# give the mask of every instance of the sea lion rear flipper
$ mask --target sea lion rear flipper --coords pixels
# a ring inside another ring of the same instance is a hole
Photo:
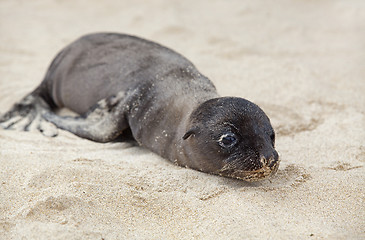
[[[6,129],[22,130],[27,131],[31,131],[37,129],[43,133],[44,135],[52,137],[57,136],[58,133],[57,128],[48,123],[42,118],[42,114],[46,112],[50,112],[51,108],[40,96],[34,93],[31,93],[25,97],[19,102],[15,104],[10,110],[0,117],[0,127]]]
[[[57,126],[59,128],[70,132],[80,137],[99,142],[108,142],[113,140],[121,134],[123,130],[127,129],[128,125],[124,115],[124,111],[120,108],[124,107],[120,100],[123,98],[114,96],[107,99],[104,99],[100,101],[87,112],[84,116],[70,117],[69,116],[63,117],[51,112],[46,112],[43,114],[43,118]]]

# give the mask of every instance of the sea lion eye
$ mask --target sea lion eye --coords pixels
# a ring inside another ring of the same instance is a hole
[[[230,133],[226,133],[228,134],[223,134],[218,141],[219,145],[225,148],[229,148],[233,146],[237,143],[237,139],[235,135],[236,134]]]

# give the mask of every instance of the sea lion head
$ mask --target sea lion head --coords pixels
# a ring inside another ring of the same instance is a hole
[[[192,113],[189,119],[186,132],[183,138],[183,145],[191,167],[201,171],[221,175],[227,177],[236,178],[248,181],[255,181],[263,179],[273,174],[277,171],[279,164],[279,157],[275,148],[275,133],[267,116],[257,105],[245,99],[232,97],[222,97],[208,100],[197,107]]]

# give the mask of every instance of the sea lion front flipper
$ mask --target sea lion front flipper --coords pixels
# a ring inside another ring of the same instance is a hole
[[[0,127],[5,129],[18,130],[30,131],[37,130],[41,131],[43,135],[52,137],[57,136],[58,132],[56,127],[46,122],[41,116],[46,112],[50,112],[51,108],[39,95],[32,93],[25,97],[19,102],[15,104],[10,110],[0,117]]]
[[[43,118],[57,126],[59,128],[70,132],[80,137],[99,142],[108,142],[113,140],[121,134],[128,126],[127,122],[125,118],[123,108],[124,108],[123,101],[123,97],[119,95],[120,96],[114,96],[100,101],[88,112],[83,116],[72,117],[66,116],[67,117],[60,116],[52,112],[46,112],[43,114]]]

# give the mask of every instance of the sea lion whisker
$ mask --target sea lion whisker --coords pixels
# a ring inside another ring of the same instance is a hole
[[[234,169],[241,169],[242,167],[248,159],[252,158],[254,154],[251,154],[247,155],[244,159],[240,158],[244,155],[240,153],[239,154],[235,154],[226,159],[226,164],[220,169],[220,173],[221,172]]]

